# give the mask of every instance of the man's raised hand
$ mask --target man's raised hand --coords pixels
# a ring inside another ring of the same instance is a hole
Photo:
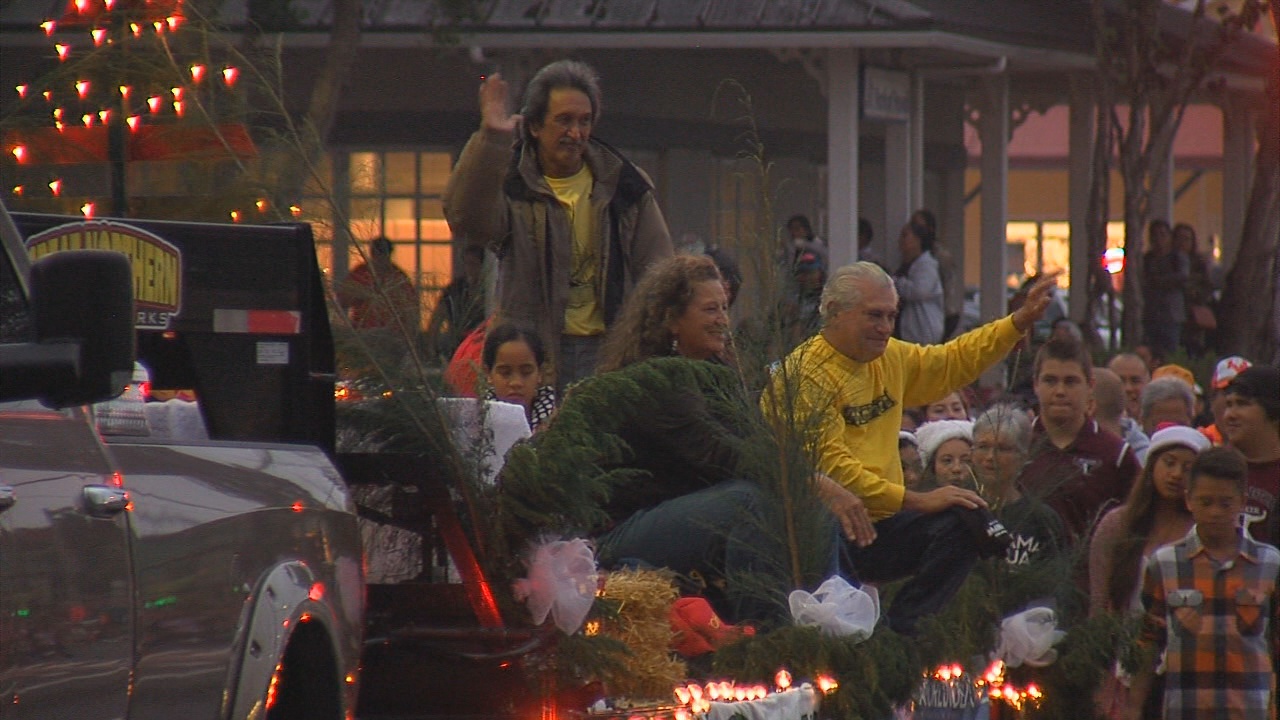
[[[1050,303],[1059,273],[1055,272],[1038,278],[1029,291],[1023,305],[1014,312],[1012,318],[1016,328],[1021,332],[1027,332],[1045,313]]]
[[[480,105],[482,116],[482,127],[487,130],[498,132],[510,133],[516,130],[521,119],[520,115],[511,113],[509,107],[509,84],[501,78],[500,73],[493,73],[482,80],[479,93]]]

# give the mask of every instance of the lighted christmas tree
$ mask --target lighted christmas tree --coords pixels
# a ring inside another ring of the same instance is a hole
[[[41,25],[48,43],[45,61],[31,67],[33,77],[16,85],[0,102],[4,163],[0,167],[10,207],[16,210],[232,221],[274,218],[261,193],[239,181],[258,150],[243,119],[248,114],[239,66],[225,59],[210,25],[182,0],[75,0],[51,3],[50,15]]]

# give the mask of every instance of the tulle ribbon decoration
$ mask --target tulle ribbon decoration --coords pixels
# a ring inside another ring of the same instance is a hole
[[[871,635],[880,615],[880,605],[877,590],[873,587],[854,587],[841,577],[833,576],[821,584],[812,594],[802,590],[795,590],[789,596],[790,611],[796,624],[817,626],[823,634],[831,636],[860,636],[863,640]]]
[[[517,600],[526,601],[535,624],[542,624],[550,613],[558,629],[567,634],[573,634],[582,626],[593,603],[597,587],[598,577],[593,550],[586,540],[580,538],[571,540],[540,541],[529,552],[528,577],[515,581],[514,592]]]
[[[1018,667],[1024,664],[1033,667],[1043,667],[1055,662],[1058,652],[1053,648],[1067,633],[1056,629],[1056,613],[1049,607],[1035,607],[1005,618],[1001,624],[1000,641],[994,653],[1009,667]]]

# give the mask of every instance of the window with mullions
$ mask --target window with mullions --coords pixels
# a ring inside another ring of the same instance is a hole
[[[320,173],[330,179],[331,193],[309,186],[301,215],[315,223],[319,258],[322,269],[329,278],[339,276],[362,261],[361,250],[367,251],[369,241],[383,235],[393,243],[392,261],[412,278],[421,298],[423,320],[429,318],[441,290],[452,278],[452,236],[443,214],[442,194],[452,167],[451,152],[414,150],[372,151],[333,151]],[[335,217],[343,214],[350,220],[350,240],[345,258],[334,257],[335,243],[341,243],[341,235],[333,232]],[[343,209],[343,213],[334,213],[334,204]]]
[[[428,317],[441,289],[448,284],[452,276],[452,236],[444,217],[441,197],[452,166],[452,156],[447,152],[413,151],[367,151],[349,153],[348,174],[352,241],[363,244],[379,236],[386,236],[393,243],[393,261],[413,278],[423,302],[423,318]]]

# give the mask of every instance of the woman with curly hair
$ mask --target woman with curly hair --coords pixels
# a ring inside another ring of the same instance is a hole
[[[729,338],[728,301],[719,270],[711,258],[700,255],[679,255],[649,270],[634,290],[606,338],[597,372],[610,372],[653,357],[678,356],[699,360],[722,361],[726,359]]]
[[[600,418],[629,448],[623,460],[603,467],[607,470],[640,470],[613,487],[603,508],[609,519],[596,540],[601,568],[635,565],[668,568],[705,595],[720,615],[730,620],[761,615],[759,606],[748,607],[725,591],[730,576],[752,570],[759,522],[752,519],[760,503],[759,486],[743,477],[741,460],[752,429],[753,408],[736,375],[725,363],[729,335],[727,296],[714,260],[702,255],[678,255],[651,267],[630,295],[606,337],[596,375],[573,388],[566,397],[565,409],[572,409],[577,402],[588,403],[602,385],[615,382],[619,390],[609,403],[607,418]],[[634,402],[622,387],[634,388]],[[547,432],[557,431],[554,421]]]
[[[565,417],[626,443],[622,454],[600,459],[599,468],[614,478],[601,508],[606,519],[590,531],[596,542],[599,564],[605,569],[638,566],[672,569],[687,590],[702,594],[726,621],[778,619],[785,610],[787,586],[764,560],[781,554],[764,528],[767,503],[752,456],[770,437],[736,370],[728,362],[728,301],[715,262],[703,255],[678,255],[651,267],[630,295],[604,341],[597,373],[570,389],[556,418],[541,435],[540,442],[557,442],[557,433],[571,434],[576,428],[562,423]],[[834,537],[829,526],[822,538]]]
[[[1185,481],[1197,454],[1211,447],[1208,439],[1192,427],[1169,425],[1154,432],[1138,481],[1134,484],[1125,503],[1106,513],[1098,523],[1089,548],[1090,615],[1106,612],[1141,613],[1141,581],[1147,560],[1160,546],[1179,540],[1189,532],[1193,522],[1184,500]],[[1127,678],[1117,669],[1117,674],[1105,681],[1100,692],[1099,707],[1110,718],[1123,718],[1125,714],[1128,692]],[[1143,709],[1143,717],[1159,718],[1162,688],[1153,688]]]

